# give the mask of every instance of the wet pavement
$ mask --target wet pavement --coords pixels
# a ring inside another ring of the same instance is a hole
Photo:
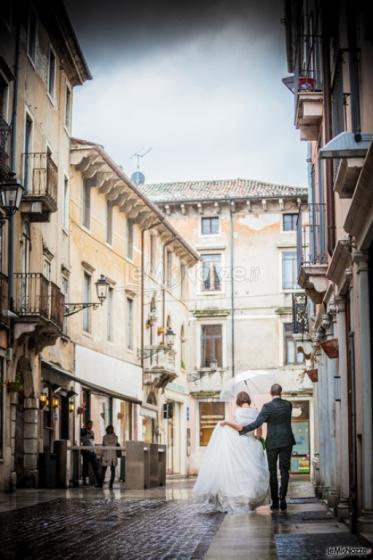
[[[168,481],[166,488],[126,492],[117,485],[113,492],[91,488],[66,490],[22,490],[12,495],[0,494],[0,558],[8,560],[19,559],[104,559],[149,560],[248,559],[310,560],[326,558],[359,557],[343,553],[347,548],[336,549],[331,547],[355,547],[360,545],[356,537],[350,534],[345,525],[336,521],[323,504],[313,497],[312,488],[309,482],[299,480],[291,482],[288,512],[271,513],[268,506],[259,507],[255,512],[244,514],[201,513],[191,500],[191,491],[194,481],[174,478]],[[366,554],[360,558],[372,557]]]

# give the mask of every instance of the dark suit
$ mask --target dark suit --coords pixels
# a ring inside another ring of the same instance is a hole
[[[275,398],[270,402],[265,404],[262,409],[256,420],[242,429],[240,435],[259,428],[263,423],[267,422],[267,430],[266,447],[270,477],[271,497],[273,502],[278,502],[279,494],[278,490],[277,467],[277,461],[279,458],[279,463],[281,478],[280,498],[285,498],[287,493],[292,447],[296,443],[291,426],[291,421],[292,403],[281,398]]]

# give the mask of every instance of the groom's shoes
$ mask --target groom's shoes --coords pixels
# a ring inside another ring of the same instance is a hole
[[[273,510],[278,510],[279,508],[279,502],[277,501],[273,501],[270,507],[270,508],[273,512]]]
[[[281,511],[285,511],[287,509],[287,505],[286,498],[284,497],[282,498],[280,498],[280,507]]]

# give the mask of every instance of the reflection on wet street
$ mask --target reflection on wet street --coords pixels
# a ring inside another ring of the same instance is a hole
[[[2,495],[0,505],[0,524],[1,558],[14,559],[81,558],[125,558],[129,560],[152,559],[251,559],[316,559],[325,557],[330,545],[355,546],[359,544],[356,538],[349,533],[345,525],[338,522],[320,501],[314,498],[311,483],[300,480],[291,483],[288,512],[271,513],[269,506],[264,506],[249,514],[202,514],[190,499],[194,479],[169,479],[166,487],[140,491],[126,491],[118,485],[113,491],[90,488],[65,490],[22,490],[13,495]]]

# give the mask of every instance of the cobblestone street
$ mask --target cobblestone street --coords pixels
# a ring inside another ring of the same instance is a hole
[[[321,503],[312,496],[312,490],[309,483],[292,482],[289,512],[271,514],[268,506],[260,507],[255,513],[228,515],[213,513],[200,513],[190,499],[193,480],[176,479],[168,481],[167,488],[125,493],[117,487],[113,492],[92,489],[21,491],[14,495],[3,495],[0,500],[0,534],[2,559],[29,559],[66,558],[141,559],[166,560],[252,558],[263,560],[268,559],[316,559],[326,557],[327,547],[335,545],[354,546],[359,544],[343,524],[337,522]]]

